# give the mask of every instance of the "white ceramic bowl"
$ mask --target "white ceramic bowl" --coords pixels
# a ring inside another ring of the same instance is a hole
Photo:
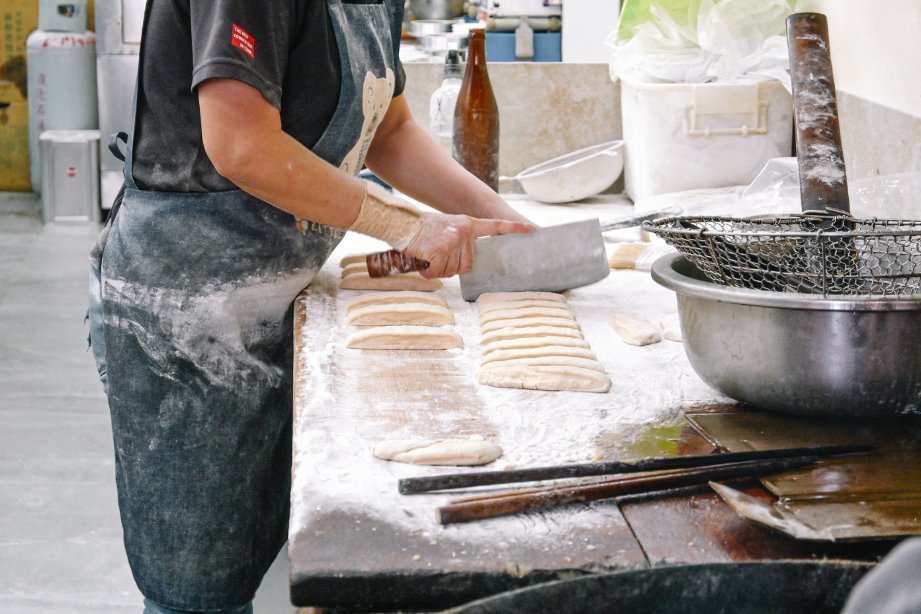
[[[547,203],[560,203],[577,201],[598,194],[611,186],[620,176],[624,168],[623,141],[611,141],[575,151],[528,168],[513,178],[518,180],[527,194],[536,201]]]

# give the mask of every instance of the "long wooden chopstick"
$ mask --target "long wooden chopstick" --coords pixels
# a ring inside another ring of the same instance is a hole
[[[706,466],[753,460],[785,458],[800,456],[815,456],[820,457],[871,451],[874,447],[865,445],[830,445],[729,453],[670,457],[657,457],[632,461],[614,461],[543,467],[501,471],[473,472],[400,479],[398,483],[399,492],[403,494],[414,494],[444,490],[510,483],[631,473]]]
[[[648,493],[701,484],[714,481],[745,477],[753,477],[790,470],[814,463],[820,457],[813,455],[789,458],[746,461],[708,467],[690,468],[633,478],[626,478],[570,487],[554,486],[522,492],[502,493],[452,501],[449,505],[438,507],[438,520],[443,525],[472,521],[556,506],[593,501],[632,494]]]

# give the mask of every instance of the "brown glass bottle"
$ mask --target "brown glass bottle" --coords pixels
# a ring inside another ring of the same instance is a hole
[[[499,114],[498,109],[487,71],[485,31],[481,29],[472,29],[470,33],[467,54],[467,63],[454,114],[453,149],[453,157],[468,170],[495,191],[498,191],[499,131]]]

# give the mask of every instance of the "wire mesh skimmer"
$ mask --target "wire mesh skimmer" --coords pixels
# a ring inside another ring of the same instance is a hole
[[[718,217],[670,217],[644,223],[642,228],[659,236],[682,253],[713,282],[740,288],[848,297],[897,297],[921,295],[921,221],[874,219],[858,219],[831,211],[819,213],[806,213],[780,217],[752,218]]]

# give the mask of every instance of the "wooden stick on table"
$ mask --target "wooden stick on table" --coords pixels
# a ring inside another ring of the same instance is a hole
[[[599,500],[631,494],[647,493],[702,484],[712,481],[746,477],[753,477],[790,470],[814,463],[819,458],[815,455],[780,459],[769,459],[731,463],[709,467],[674,470],[641,477],[619,479],[575,486],[554,486],[526,491],[511,492],[454,500],[449,505],[438,508],[438,520],[443,525],[470,521],[561,505]]]
[[[799,456],[816,456],[820,457],[871,451],[873,446],[851,445],[829,445],[717,454],[649,458],[632,461],[612,461],[500,471],[473,472],[400,479],[398,485],[401,494],[413,494],[443,490],[521,482],[645,472],[651,471],[706,466],[753,460],[784,458]]]

